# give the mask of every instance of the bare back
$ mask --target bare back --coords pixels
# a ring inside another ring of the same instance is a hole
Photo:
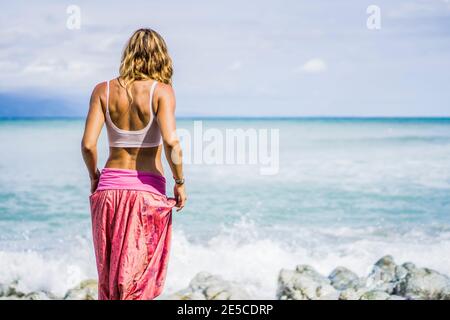
[[[158,107],[157,86],[150,102],[150,93],[153,80],[134,81],[130,87],[133,98],[131,105],[125,89],[116,78],[109,83],[109,99],[106,93],[101,97],[103,113],[105,114],[105,118],[109,115],[112,126],[120,130],[129,131],[130,133],[137,132],[146,128],[157,114]],[[110,146],[109,150],[110,152],[105,167],[110,168],[116,168],[129,169],[150,172],[164,175],[161,159],[162,144],[152,147],[126,147]]]

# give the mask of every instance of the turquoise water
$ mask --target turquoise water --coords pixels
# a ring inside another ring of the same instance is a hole
[[[167,293],[184,287],[197,271],[206,270],[243,283],[254,296],[271,298],[274,294],[277,274],[280,268],[293,268],[296,264],[307,263],[326,273],[338,265],[344,265],[363,275],[382,254],[393,254],[400,263],[407,260],[450,274],[450,119],[305,119],[205,119],[202,124],[204,129],[214,128],[224,133],[227,129],[279,129],[279,169],[276,175],[260,175],[260,165],[221,165],[189,164],[185,167],[189,202],[183,213],[174,215],[174,237],[166,289]],[[0,120],[0,138],[2,149],[0,160],[0,282],[19,279],[22,286],[31,289],[42,288],[62,292],[82,279],[95,276],[95,267],[91,241],[88,199],[89,183],[79,149],[84,123],[82,119],[28,120]],[[107,156],[106,136],[104,131],[99,142],[99,168],[103,165]],[[179,120],[178,127],[193,131],[194,119]]]

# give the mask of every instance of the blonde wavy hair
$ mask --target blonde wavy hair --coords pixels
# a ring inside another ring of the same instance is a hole
[[[122,55],[119,73],[120,74],[119,81],[126,89],[130,102],[133,100],[130,87],[133,82],[137,80],[146,80],[151,79],[171,85],[173,72],[172,60],[169,56],[167,46],[162,36],[152,29],[143,28],[134,32],[125,47]]]

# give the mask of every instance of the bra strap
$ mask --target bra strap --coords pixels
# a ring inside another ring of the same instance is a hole
[[[157,81],[155,80],[151,87],[150,94],[150,108],[153,115],[155,114],[153,110],[154,110],[152,105],[153,103],[153,97],[155,88],[157,84]]]
[[[109,82],[111,81],[107,80],[109,81],[105,81],[107,82],[106,95],[106,110],[109,114],[109,94],[110,88],[110,84]]]

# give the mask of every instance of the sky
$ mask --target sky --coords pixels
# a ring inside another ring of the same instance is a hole
[[[121,53],[129,36],[139,27],[149,27],[158,31],[166,40],[174,65],[173,85],[177,96],[177,114],[183,116],[450,116],[450,0],[352,0],[330,1],[268,0],[164,1],[41,1],[10,1],[3,4],[0,14],[0,115],[41,116],[84,116],[87,111],[90,94],[97,83],[117,76]],[[80,8],[80,29],[71,29],[66,26],[70,15],[66,10],[71,4]],[[367,21],[373,14],[366,10],[371,4],[380,9],[379,29],[367,28]]]

